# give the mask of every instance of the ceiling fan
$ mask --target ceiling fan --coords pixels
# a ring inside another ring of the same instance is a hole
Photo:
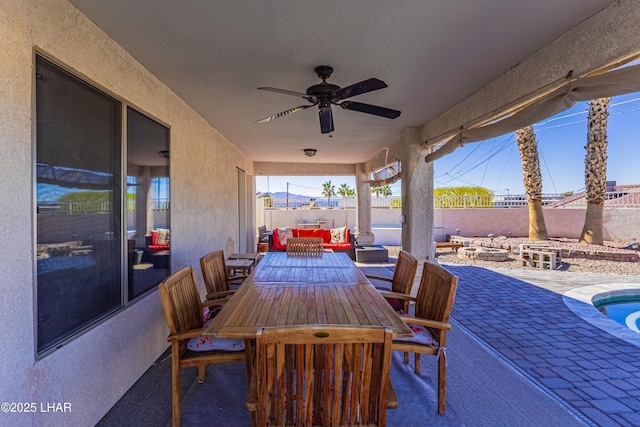
[[[311,104],[296,107],[256,121],[256,123],[264,123],[317,105],[319,109],[319,116],[321,133],[325,134],[334,131],[331,104],[338,105],[344,109],[370,114],[391,119],[397,118],[401,113],[400,111],[374,105],[344,100],[348,98],[387,87],[385,82],[374,77],[343,88],[325,81],[332,75],[333,67],[323,65],[315,68],[316,73],[323,82],[310,86],[304,93],[269,87],[261,87],[257,89],[301,97],[307,100]]]

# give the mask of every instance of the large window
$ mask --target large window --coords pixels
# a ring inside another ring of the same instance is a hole
[[[167,233],[162,233],[168,244],[169,217],[168,212],[168,129],[131,109],[127,110],[127,138],[132,141],[127,153],[127,171],[122,171],[123,157],[123,110],[121,102],[75,77],[42,57],[36,56],[36,178],[37,228],[36,348],[38,355],[46,354],[120,308],[128,301],[158,284],[168,273],[168,249],[155,257],[149,248],[152,232],[161,227]],[[166,209],[158,220],[155,215],[152,186],[152,179],[165,179]],[[149,186],[149,192],[143,203],[137,203],[142,191]],[[131,224],[127,213],[133,205],[134,219]],[[122,188],[128,188],[124,198]]]

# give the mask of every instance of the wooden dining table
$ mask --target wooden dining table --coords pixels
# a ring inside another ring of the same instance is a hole
[[[394,337],[412,337],[413,333],[345,253],[323,253],[320,257],[292,256],[284,252],[268,252],[251,274],[237,290],[206,329],[203,335],[224,338],[255,339],[259,327],[319,325],[371,326],[391,327]]]

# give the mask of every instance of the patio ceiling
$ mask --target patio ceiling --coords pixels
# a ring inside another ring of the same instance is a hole
[[[185,2],[170,0],[69,0],[76,6],[235,145],[253,160],[267,162],[362,163],[397,141],[403,128],[424,125],[609,4],[613,0],[547,0],[525,1],[501,0],[404,0],[400,2],[385,0],[241,0],[192,0]],[[326,64],[335,68],[329,82],[343,87],[373,77],[385,80],[389,88],[354,97],[353,101],[373,104],[403,111],[401,116],[393,120],[333,107],[335,131],[328,135],[321,135],[316,107],[263,124],[255,124],[256,120],[307,103],[304,99],[255,89],[265,85],[300,92],[319,82],[314,67]],[[305,157],[303,148],[318,149],[316,157]]]

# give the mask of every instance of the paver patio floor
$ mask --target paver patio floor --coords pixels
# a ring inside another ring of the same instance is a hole
[[[584,420],[594,425],[640,425],[640,368],[639,347],[602,330],[575,314],[563,301],[563,292],[577,287],[607,283],[629,283],[631,288],[640,288],[640,277],[589,273],[496,269],[491,270],[472,266],[449,265],[443,266],[459,277],[459,286],[452,315],[455,321],[531,380],[550,393]],[[625,326],[614,324],[613,328]]]

